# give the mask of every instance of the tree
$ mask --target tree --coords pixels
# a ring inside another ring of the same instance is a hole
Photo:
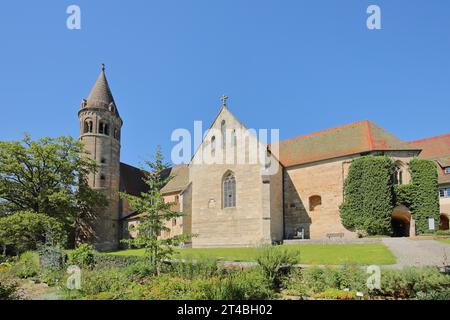
[[[119,194],[121,197],[127,199],[132,210],[145,214],[136,226],[137,236],[133,239],[127,239],[122,242],[144,248],[146,256],[153,269],[155,274],[159,274],[162,263],[173,255],[174,251],[173,247],[181,244],[189,238],[189,235],[179,235],[162,239],[160,238],[160,234],[165,231],[171,231],[165,224],[172,219],[183,216],[183,213],[172,210],[175,202],[165,202],[160,190],[174,177],[167,174],[170,165],[165,163],[162,155],[160,146],[158,146],[154,157],[154,161],[147,161],[146,164],[150,170],[143,171],[145,176],[143,180],[148,186],[148,191],[136,196],[124,193]]]
[[[30,250],[34,250],[38,248],[39,244],[44,244],[49,240],[47,235],[51,235],[52,244],[54,245],[59,244],[64,245],[67,239],[67,235],[63,224],[56,219],[43,214],[36,213],[31,211],[25,211],[6,216],[0,218],[0,244],[3,248],[3,255],[6,251],[15,252],[16,254]]]
[[[97,169],[96,163],[85,154],[82,144],[70,137],[43,138],[33,142],[27,133],[22,141],[0,141],[0,215],[6,215],[21,211],[28,210],[48,215],[62,222],[67,230],[73,228],[76,220],[79,216],[85,214],[93,208],[98,208],[106,205],[106,199],[104,195],[89,188],[86,177]]]

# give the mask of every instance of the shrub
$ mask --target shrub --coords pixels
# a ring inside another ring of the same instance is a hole
[[[330,289],[341,290],[347,289],[353,291],[358,291],[367,292],[366,281],[367,276],[364,271],[356,266],[347,265],[340,268],[328,268],[313,267],[293,272],[286,285],[287,293],[294,294],[301,296],[310,296],[318,293],[322,293]]]
[[[268,282],[274,288],[278,288],[282,281],[282,277],[287,274],[288,274],[293,265],[297,263],[299,259],[299,252],[293,251],[288,251],[287,249],[278,247],[265,247],[257,257],[256,260],[258,264],[262,271],[262,273]]]
[[[426,292],[421,292],[417,293],[417,299],[420,300],[450,300],[450,288],[446,288],[444,289],[438,290],[434,290],[424,293]]]
[[[39,247],[38,252],[40,261],[40,265],[43,271],[50,272],[60,270],[64,267],[65,259],[66,255],[63,249],[57,246],[44,245]]]
[[[14,267],[15,275],[21,278],[29,278],[38,275],[40,270],[39,257],[37,253],[29,251],[22,253],[18,261]]]
[[[213,295],[207,300],[257,300],[268,299],[274,296],[274,292],[271,285],[258,268],[253,270],[243,271],[237,271],[233,272],[227,277],[225,279],[218,283],[218,286],[214,286]]]
[[[132,284],[125,274],[116,269],[107,269],[103,270],[83,270],[81,278],[81,290],[69,290],[63,286],[66,298],[72,298],[76,299],[96,296],[100,294],[110,293],[112,299],[122,299],[126,298],[127,287]]]
[[[128,266],[125,270],[125,274],[132,280],[142,280],[152,275],[154,270],[154,269],[149,263],[145,262],[138,262]]]
[[[333,288],[332,288],[320,293],[314,294],[313,297],[317,299],[332,300],[351,300],[355,299],[356,295],[356,291],[345,291]]]
[[[407,268],[403,270],[383,270],[381,281],[381,289],[373,293],[385,296],[390,296],[397,299],[402,298],[400,299],[416,298],[419,293],[423,296],[430,292],[435,292],[450,287],[450,276],[440,273],[436,268],[430,267],[424,268]]]
[[[0,300],[17,300],[19,299],[18,288],[17,284],[14,282],[10,282],[0,281]]]
[[[81,244],[74,250],[69,253],[68,258],[68,263],[71,265],[76,265],[83,268],[89,268],[93,266],[94,262],[94,251],[92,245],[86,244]]]
[[[274,292],[270,288],[264,278],[258,270],[233,272],[222,277],[201,278],[197,278],[193,280],[168,275],[164,275],[154,278],[151,283],[150,296],[152,299],[163,300],[243,300],[268,299],[273,296]]]
[[[177,276],[189,279],[200,278],[208,278],[214,276],[218,274],[219,269],[217,265],[217,260],[206,257],[201,256],[194,259],[193,257],[189,257],[181,261],[175,261],[171,263],[170,272],[176,276]]]
[[[67,238],[66,231],[63,224],[54,218],[44,214],[28,211],[24,211],[8,215],[0,218],[0,244],[6,246],[7,250],[11,252],[21,253],[27,251],[36,250],[39,244],[45,243],[47,234],[52,234],[53,239],[52,240],[62,245],[65,245]]]
[[[65,271],[63,270],[44,270],[43,272],[42,270],[40,277],[40,282],[45,283],[50,286],[55,286],[61,283],[65,275]]]
[[[93,263],[95,267],[100,269],[107,268],[125,268],[129,266],[133,265],[137,263],[146,263],[148,262],[145,257],[129,256],[124,256],[108,254],[99,253],[95,253],[93,257]]]

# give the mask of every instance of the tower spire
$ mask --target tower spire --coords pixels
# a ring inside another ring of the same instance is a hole
[[[117,115],[119,115],[109,84],[106,77],[105,72],[106,66],[102,62],[101,66],[101,70],[99,75],[93,87],[90,92],[88,97],[84,103],[84,106],[88,108],[97,108],[106,109],[112,111]]]

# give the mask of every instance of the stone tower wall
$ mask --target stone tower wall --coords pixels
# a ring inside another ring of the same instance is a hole
[[[119,117],[109,110],[88,108],[90,109],[83,109],[79,112],[80,126],[80,140],[84,145],[86,150],[91,158],[96,161],[99,166],[97,172],[89,176],[88,181],[90,187],[104,193],[108,200],[108,205],[105,209],[96,211],[95,218],[89,221],[91,231],[88,237],[85,241],[92,244],[96,250],[103,251],[108,251],[117,249],[119,244],[119,201],[120,165],[120,133],[121,121]],[[99,125],[101,121],[108,124],[108,135],[99,133]],[[92,132],[85,132],[85,121],[92,121]]]

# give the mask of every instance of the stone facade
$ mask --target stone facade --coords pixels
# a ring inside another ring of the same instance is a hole
[[[175,176],[161,191],[166,202],[175,202],[174,209],[183,212],[184,216],[167,222],[165,226],[171,230],[160,234],[161,238],[194,234],[191,243],[193,247],[238,246],[254,246],[282,241],[293,238],[320,239],[335,236],[355,239],[356,234],[343,228],[340,218],[339,208],[343,200],[343,187],[352,159],[367,155],[387,155],[395,162],[397,170],[396,177],[399,183],[406,184],[411,182],[408,164],[413,157],[424,154],[425,158],[436,159],[438,166],[450,166],[450,135],[429,139],[433,143],[440,141],[439,147],[434,146],[435,153],[428,153],[428,146],[421,141],[406,143],[369,121],[362,121],[282,141],[276,145],[266,146],[253,134],[242,136],[235,133],[246,131],[245,126],[226,108],[226,99],[190,163],[170,168],[167,174]],[[88,177],[90,187],[105,193],[109,202],[109,206],[81,224],[82,236],[79,240],[92,243],[99,250],[116,250],[121,238],[135,237],[137,232],[128,230],[137,224],[145,213],[132,211],[126,199],[119,199],[119,191],[138,196],[148,188],[142,180],[144,173],[139,169],[120,162],[120,138],[122,123],[103,70],[87,100],[83,100],[81,109],[78,114],[80,123],[80,139],[91,157],[99,164],[98,172]],[[415,233],[414,225],[407,208],[396,208],[393,213],[408,223],[411,234]],[[441,198],[441,213],[450,217],[450,198]],[[440,186],[450,186],[450,176],[439,172]],[[254,146],[265,157],[263,165],[250,151]],[[268,167],[277,169],[269,173]]]
[[[284,174],[284,193],[285,205],[284,209],[285,223],[285,237],[290,238],[294,237],[298,231],[305,230],[305,238],[314,239],[319,239],[326,238],[332,234],[341,234],[345,237],[354,239],[357,235],[353,232],[349,231],[343,227],[341,222],[339,208],[343,201],[343,188],[345,179],[352,160],[361,155],[352,155],[350,156],[333,159],[329,159],[286,168]],[[394,162],[402,164],[403,177],[405,177],[402,183],[406,184],[410,182],[408,167],[408,162],[418,153],[414,151],[399,151],[395,152],[385,152]]]
[[[223,106],[211,128],[189,166],[189,179],[192,186],[192,232],[197,236],[192,239],[192,245],[197,247],[214,246],[253,246],[282,240],[281,167],[279,174],[266,178],[261,174],[261,164],[250,161],[249,146],[259,144],[255,136],[249,136],[247,142],[239,141],[240,137],[236,137],[236,142],[230,141],[226,142],[227,150],[221,143],[217,143],[217,149],[222,148],[228,152],[234,152],[234,158],[238,154],[245,155],[245,160],[242,164],[232,163],[228,164],[217,157],[217,163],[205,164],[201,158],[211,151],[210,145],[215,137],[219,142],[223,139],[219,133],[223,123],[228,131],[242,132],[246,128]],[[224,177],[230,173],[234,175],[236,183],[236,206],[224,207],[223,190]]]
[[[87,218],[79,234],[79,241],[92,243],[98,251],[107,251],[117,249],[119,238],[119,197],[120,167],[120,133],[122,122],[110,93],[108,94],[109,88],[105,76],[103,69],[88,99],[82,101],[81,109],[78,114],[80,125],[80,140],[83,144],[88,156],[95,160],[99,166],[97,172],[88,176],[88,183],[91,188],[103,192],[108,200],[108,206],[102,210],[97,210],[95,216]]]

